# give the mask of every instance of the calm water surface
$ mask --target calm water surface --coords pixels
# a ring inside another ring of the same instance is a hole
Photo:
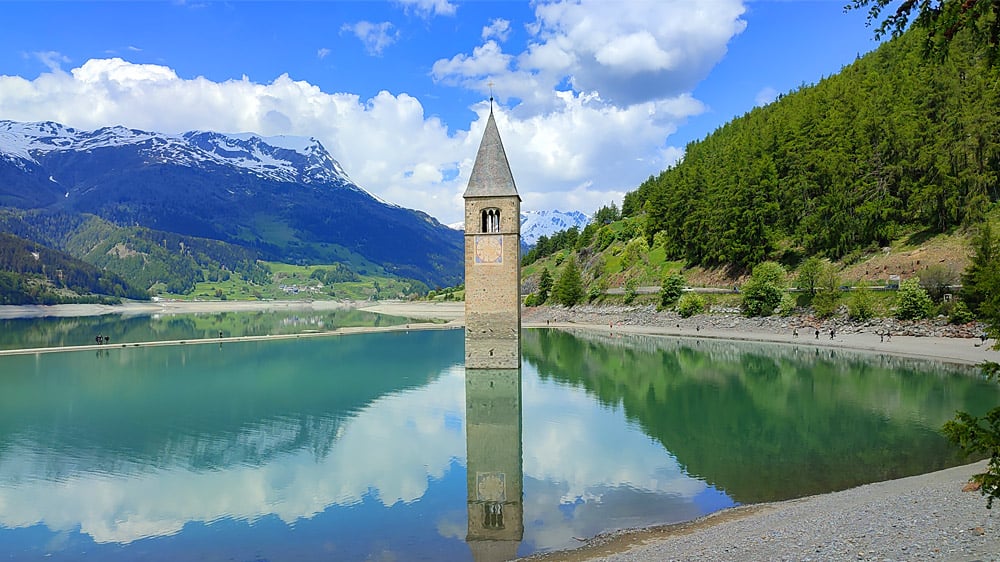
[[[687,520],[739,503],[788,498],[938,469],[960,461],[937,430],[958,408],[981,413],[1000,400],[996,385],[939,365],[795,348],[644,337],[615,338],[541,330],[525,330],[519,395],[491,398],[488,389],[468,390],[463,360],[463,331],[451,330],[192,346],[112,349],[0,358],[0,557],[11,560],[469,560],[485,551],[469,524],[483,513],[470,501],[468,480],[487,462],[520,466],[520,482],[505,482],[512,506],[491,523],[519,536],[499,551],[521,554],[578,546],[576,539],[619,528]]]

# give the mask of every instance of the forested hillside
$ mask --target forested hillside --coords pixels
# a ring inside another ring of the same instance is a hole
[[[989,64],[984,50],[961,32],[953,38],[945,58],[925,57],[925,31],[918,26],[813,86],[804,87],[732,121],[704,139],[688,145],[682,162],[645,182],[625,198],[622,210],[625,217],[641,217],[647,241],[661,241],[668,257],[701,266],[730,265],[745,269],[770,258],[792,264],[809,255],[840,259],[883,246],[904,235],[942,233],[980,221],[998,197],[998,171],[1000,167],[1000,67]]]
[[[0,211],[0,231],[8,232],[62,251],[104,270],[118,274],[132,285],[145,290],[158,287],[169,293],[188,293],[198,282],[224,280],[232,273],[238,273],[245,279],[259,283],[266,282],[269,272],[257,263],[258,255],[252,250],[218,241],[186,236],[139,227],[120,227],[95,216],[57,212],[5,209]]]
[[[148,294],[143,290],[132,287],[118,275],[100,269],[66,254],[7,233],[0,233],[0,304],[53,304],[73,302],[105,302],[110,296],[113,300],[123,297],[134,299],[149,299]]]

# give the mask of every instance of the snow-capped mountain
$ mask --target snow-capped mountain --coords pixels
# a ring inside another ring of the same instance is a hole
[[[551,236],[557,232],[565,230],[575,226],[581,230],[588,224],[590,217],[579,211],[573,211],[565,212],[557,210],[544,210],[540,211],[522,211],[521,216],[521,238],[523,243],[533,246],[541,236]]]
[[[313,138],[280,137],[195,131],[176,135],[114,127],[83,131],[55,123],[23,123],[0,120],[0,206],[93,214],[117,224],[224,241],[255,250],[265,259],[287,262],[312,263],[350,262],[361,270],[379,266],[392,273],[424,281],[433,286],[453,285],[461,279],[463,249],[462,236],[424,213],[383,202],[355,184],[320,142]]]
[[[132,146],[150,163],[156,162],[195,167],[209,165],[230,166],[242,169],[261,177],[278,181],[310,183],[323,182],[343,183],[357,189],[341,166],[315,138],[284,136],[264,137],[250,133],[228,134],[204,131],[193,131],[177,135],[154,133],[119,126],[102,128],[94,131],[82,131],[53,122],[27,123],[0,120],[0,157],[24,168],[29,164],[39,165],[38,159],[55,152],[86,152],[107,148],[117,148]]]
[[[533,247],[541,236],[551,236],[558,232],[575,226],[582,230],[590,222],[590,217],[579,211],[564,212],[557,210],[543,210],[539,211],[522,211],[520,231],[522,246]],[[464,222],[457,222],[446,225],[450,228],[460,231],[464,231]]]

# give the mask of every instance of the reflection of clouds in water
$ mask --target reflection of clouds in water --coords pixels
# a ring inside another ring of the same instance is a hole
[[[252,521],[272,513],[287,523],[314,516],[330,505],[349,505],[361,502],[366,495],[376,496],[385,505],[418,500],[427,490],[428,478],[442,478],[454,458],[465,458],[465,429],[452,421],[464,414],[464,370],[458,366],[444,373],[439,379],[420,389],[380,398],[342,424],[341,433],[324,457],[318,459],[312,449],[300,449],[259,466],[233,465],[223,470],[194,472],[183,468],[151,470],[125,478],[106,474],[82,473],[54,482],[31,477],[46,462],[28,446],[6,450],[0,459],[0,521],[8,529],[43,523],[54,531],[70,531],[78,528],[98,542],[130,542],[140,538],[175,534],[189,521],[210,522],[227,516]],[[284,441],[285,423],[278,422],[281,427],[270,435]],[[241,435],[240,440],[255,441],[258,437]]]
[[[524,407],[523,468],[526,479],[524,486],[525,540],[541,551],[576,546],[573,537],[589,537],[607,530],[612,521],[615,529],[694,519],[705,513],[693,499],[708,488],[705,483],[687,476],[671,454],[625,419],[623,408],[601,408],[583,391],[540,379],[533,372],[523,378],[522,398]],[[526,364],[524,370],[526,375],[534,368]]]
[[[706,487],[705,483],[687,476],[672,455],[625,419],[623,409],[595,408],[593,399],[581,390],[574,390],[531,376],[524,378],[523,399],[525,416],[524,427],[531,429],[524,434],[524,473],[540,479],[563,482],[568,486],[560,501],[573,503],[578,499],[600,501],[599,489],[610,486],[627,485],[638,489],[692,498]]]
[[[525,540],[535,549],[542,551],[577,547],[580,543],[572,537],[591,537],[614,528],[618,529],[641,527],[659,524],[692,520],[706,513],[696,503],[683,496],[661,494],[628,487],[594,487],[595,494],[601,499],[580,498],[574,502],[565,501],[568,487],[564,486],[552,486],[546,482],[530,479],[525,481]],[[531,525],[540,520],[543,525]]]
[[[268,454],[301,437],[298,422],[277,419],[217,444],[191,443],[178,445],[196,447],[228,447],[267,459],[260,463],[244,463],[221,457],[223,469],[194,471],[189,468],[111,467],[106,474],[94,472],[92,463],[85,471],[58,466],[59,480],[41,480],[47,462],[72,463],[35,450],[30,443],[18,442],[0,454],[0,524],[11,529],[43,523],[56,532],[80,530],[98,542],[130,542],[140,538],[176,534],[189,521],[209,522],[227,517],[253,521],[272,513],[287,523],[314,516],[332,505],[351,506],[373,496],[386,506],[419,500],[427,491],[429,478],[442,479],[456,459],[462,465],[466,451],[464,417],[464,369],[456,366],[425,387],[382,397],[346,420],[310,420],[315,436],[336,436],[328,443],[311,442],[290,453]],[[584,391],[542,381],[527,366],[523,380],[523,472],[525,476],[525,540],[542,549],[565,547],[572,536],[589,536],[606,529],[611,518],[617,528],[661,520],[666,508],[686,519],[701,515],[691,498],[706,488],[704,483],[686,477],[668,452],[626,421],[622,409],[600,409]],[[443,537],[465,538],[464,499],[455,511],[440,515],[436,526]],[[325,423],[336,423],[336,428],[316,428]],[[656,516],[643,517],[656,505]]]

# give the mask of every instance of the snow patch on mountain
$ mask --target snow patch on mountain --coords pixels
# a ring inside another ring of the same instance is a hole
[[[265,137],[251,133],[227,134],[204,131],[194,131],[176,135],[141,131],[120,126],[100,128],[94,131],[82,131],[51,122],[24,123],[4,120],[0,120],[0,158],[13,162],[24,170],[29,164],[38,164],[37,158],[56,151],[91,151],[103,148],[134,146],[148,162],[162,162],[193,167],[212,165],[237,168],[261,177],[277,181],[327,184],[331,183],[362,191],[349,177],[338,162],[331,156],[317,139],[309,137],[279,136]]]
[[[557,210],[544,210],[540,211],[525,211],[521,213],[521,239],[525,244],[534,245],[541,236],[550,236],[560,231],[569,229],[575,226],[581,230],[590,222],[590,217],[582,212],[576,211],[565,212]]]
[[[533,246],[541,236],[551,236],[556,233],[575,226],[581,230],[590,222],[590,217],[582,212],[576,211],[565,212],[557,210],[542,210],[538,211],[522,211],[520,230],[522,245]],[[446,225],[450,228],[462,231],[464,230],[464,221]]]

